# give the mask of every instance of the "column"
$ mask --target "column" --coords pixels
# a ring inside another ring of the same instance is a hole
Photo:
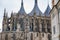
[[[7,24],[4,24],[4,30],[5,32],[7,28]]]
[[[42,40],[42,35],[43,34],[39,33],[39,40]]]
[[[33,23],[34,27],[33,26],[34,33],[36,31],[36,27],[35,20],[36,22],[35,18]]]

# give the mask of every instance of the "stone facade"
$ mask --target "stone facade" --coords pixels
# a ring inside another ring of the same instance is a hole
[[[23,6],[23,0],[22,0],[21,5],[21,9],[17,12],[19,13],[13,13],[12,11],[11,16],[10,18],[9,18],[6,12],[6,9],[4,9],[4,13],[2,27],[2,33],[0,33],[0,40],[51,40],[51,20],[49,12],[50,12],[50,9],[49,4],[44,14],[40,11],[37,4],[37,0],[35,0],[35,4],[33,9],[30,14],[26,14],[26,13]]]
[[[55,5],[54,6],[51,11],[50,13],[51,17],[51,23],[52,35],[52,40],[60,40],[60,0],[59,0],[57,4]]]
[[[49,40],[50,39],[51,40],[50,36],[48,36],[52,34],[48,33],[44,33],[34,32],[30,32],[26,33],[21,31],[22,32],[15,32],[11,31],[13,32],[4,32],[0,34],[0,40]],[[49,37],[50,38],[48,38],[48,37]]]

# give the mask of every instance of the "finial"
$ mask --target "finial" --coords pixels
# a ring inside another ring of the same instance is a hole
[[[21,6],[23,6],[23,0],[21,2]]]
[[[11,13],[11,18],[13,15],[13,10]]]
[[[6,8],[4,8],[4,13],[6,13]]]
[[[37,0],[35,0],[35,4],[37,4]]]
[[[46,6],[49,6],[49,0],[48,1],[48,5]]]
[[[6,12],[6,8],[4,8],[4,17],[7,16]]]

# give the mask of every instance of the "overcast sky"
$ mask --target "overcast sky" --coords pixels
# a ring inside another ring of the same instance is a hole
[[[0,29],[2,29],[2,21],[4,12],[4,8],[6,8],[8,15],[9,17],[12,11],[17,13],[19,10],[21,6],[21,0],[0,0]],[[35,0],[23,0],[24,2],[24,8],[26,12],[26,13],[30,13],[32,10],[33,9]],[[38,2],[39,9],[44,13],[46,9],[48,4],[49,4],[51,8],[51,0],[37,0]]]

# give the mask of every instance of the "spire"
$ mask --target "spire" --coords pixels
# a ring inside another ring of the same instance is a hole
[[[4,17],[7,17],[6,8],[4,8]]]
[[[23,6],[23,0],[21,2],[21,6]]]
[[[37,0],[35,0],[35,6],[37,4]]]
[[[24,11],[23,0],[21,0],[21,7],[19,11],[18,12],[18,13],[23,15],[26,14],[25,9]]]
[[[11,13],[11,18],[13,15],[13,10]]]
[[[4,13],[6,13],[6,8],[4,8]]]
[[[50,16],[50,14],[49,14],[51,9],[49,5],[49,0],[48,0],[48,4],[46,9],[44,13],[45,16]]]
[[[4,8],[4,18],[6,15],[6,8]]]
[[[41,13],[42,15],[42,13],[38,6],[37,1],[38,0],[35,0],[35,4],[33,10],[27,15],[33,16],[34,14],[34,13],[38,16],[40,16]]]

